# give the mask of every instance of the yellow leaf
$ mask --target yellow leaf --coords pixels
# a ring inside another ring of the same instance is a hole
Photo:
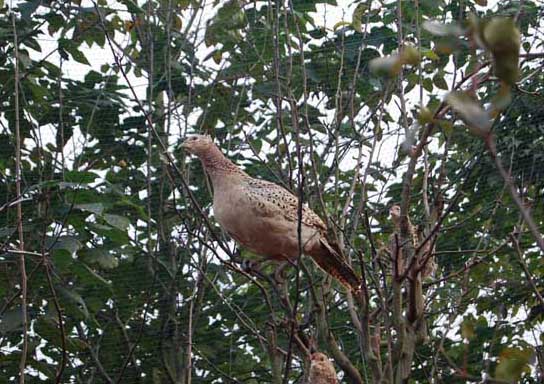
[[[511,88],[507,83],[503,82],[500,88],[498,93],[493,97],[492,102],[493,107],[498,111],[502,111],[511,103],[512,99]]]
[[[401,59],[403,63],[403,64],[407,64],[415,66],[416,65],[420,62],[420,56],[419,51],[414,47],[410,46],[406,46],[402,48]]]
[[[521,44],[520,31],[515,27],[515,22],[512,18],[496,17],[483,24],[483,30],[481,34],[483,38],[485,46],[493,54],[493,64],[495,75],[507,84],[512,85],[516,82],[519,76],[519,53]]]
[[[474,323],[473,319],[470,318],[466,318],[461,325],[461,335],[464,339],[468,340],[472,339],[475,335],[475,330]]]
[[[426,124],[431,123],[434,119],[434,115],[432,111],[426,107],[422,107],[419,113],[418,120],[421,124]]]
[[[340,28],[344,26],[348,26],[353,24],[345,21],[339,21],[341,22],[337,22],[333,27],[334,32],[335,31]]]
[[[220,64],[220,63],[222,59],[222,52],[220,51],[215,51],[212,57],[214,61],[216,64]]]
[[[433,50],[429,49],[426,49],[422,50],[422,54],[426,57],[433,61],[439,60],[440,59],[438,55]]]
[[[366,5],[362,3],[360,3],[356,8],[353,13],[352,18],[352,25],[355,30],[360,33],[362,33],[362,19],[367,9]]]
[[[530,372],[529,361],[533,354],[534,353],[532,349],[506,348],[501,351],[499,357],[499,361],[495,371],[495,378],[497,379],[509,381],[516,381],[520,380],[523,373],[526,372]]]

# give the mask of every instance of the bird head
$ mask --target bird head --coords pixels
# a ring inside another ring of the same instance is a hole
[[[392,219],[396,219],[400,218],[401,213],[401,209],[399,205],[394,205],[390,208],[389,212]]]
[[[324,354],[320,352],[316,352],[311,355],[311,361],[314,362],[323,362],[328,360],[328,357]]]
[[[195,134],[197,135],[192,135],[188,137],[184,141],[181,146],[185,149],[190,153],[200,157],[202,155],[208,152],[214,145],[212,140],[209,135],[205,135]]]

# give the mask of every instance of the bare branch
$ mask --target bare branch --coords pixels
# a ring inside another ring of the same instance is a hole
[[[19,250],[24,252],[24,242],[23,227],[21,185],[21,146],[22,140],[20,130],[19,92],[19,63],[18,38],[15,20],[15,13],[11,13],[14,39],[15,70],[14,75],[15,117],[15,125],[16,147],[15,151],[16,157],[16,172],[15,170],[16,184],[17,214],[17,223],[19,242]],[[26,359],[28,351],[28,324],[27,301],[27,279],[24,253],[20,253],[19,263],[20,267],[21,291],[21,306],[22,316],[23,338],[19,368],[19,383],[24,384],[25,378]]]
[[[494,162],[496,167],[504,181],[512,198],[513,199],[521,214],[523,219],[527,225],[537,244],[543,253],[544,251],[544,240],[528,209],[524,204],[515,187],[512,177],[508,171],[506,171],[497,155],[496,144],[494,135],[491,134],[486,137],[484,141],[490,155]]]

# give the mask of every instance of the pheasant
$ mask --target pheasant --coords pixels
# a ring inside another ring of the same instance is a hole
[[[422,269],[422,277],[425,278],[430,276],[436,271],[436,265],[433,258],[427,258],[428,252],[435,252],[430,248],[431,242],[427,241],[420,252],[420,259],[426,259],[426,263]],[[421,231],[411,223],[410,218],[408,218],[408,232],[412,239],[412,245],[416,248],[424,241],[424,233]],[[401,208],[397,205],[393,205],[390,209],[391,220],[392,220],[396,233],[400,235]],[[390,243],[390,247],[392,255],[396,255],[396,246],[392,237]],[[402,270],[408,266],[402,266]],[[399,262],[403,265],[404,260]],[[401,250],[398,254],[402,254]]]
[[[318,352],[312,354],[311,359],[310,371],[308,383],[311,384],[337,384],[338,382],[336,372],[333,365],[329,359],[325,354]]]
[[[209,135],[192,135],[183,142],[182,147],[199,158],[211,180],[213,188],[213,209],[216,220],[229,235],[242,246],[267,259],[295,261],[299,256],[298,225],[298,198],[284,188],[271,182],[251,177],[223,155]],[[307,206],[303,206],[301,218],[301,238],[302,252],[310,257],[324,270],[350,290],[356,291],[360,290],[360,279],[326,238],[326,226],[319,216]]]

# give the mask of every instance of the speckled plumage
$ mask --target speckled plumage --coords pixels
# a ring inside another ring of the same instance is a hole
[[[215,217],[224,230],[240,244],[257,254],[274,260],[296,260],[299,253],[298,228],[298,198],[283,187],[273,183],[251,177],[226,158],[214,144],[209,136],[195,135],[186,140],[183,145],[185,149],[199,157],[212,182],[214,190],[213,205]],[[334,249],[326,239],[326,224],[305,204],[302,208],[301,231],[303,253],[310,256],[320,267],[347,287],[353,290],[359,290],[360,281],[351,268]]]
[[[326,355],[320,352],[312,353],[311,360],[309,379],[309,384],[338,384],[338,381],[334,366]]]

